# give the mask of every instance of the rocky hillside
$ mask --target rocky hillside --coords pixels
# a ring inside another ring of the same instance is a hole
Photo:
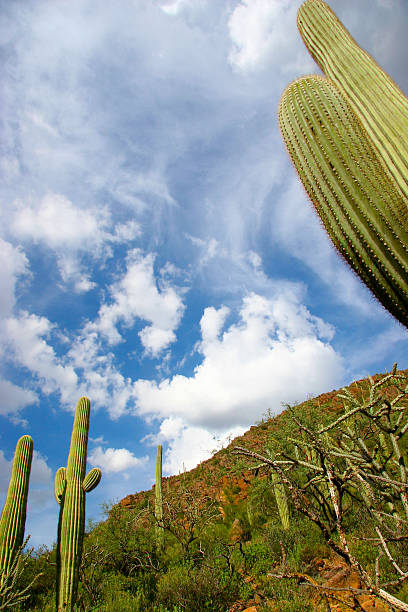
[[[163,493],[170,498],[180,498],[186,489],[193,493],[197,500],[215,499],[222,504],[226,498],[226,491],[235,491],[234,496],[235,503],[246,499],[251,481],[255,476],[255,472],[247,467],[248,462],[231,454],[235,446],[240,446],[262,453],[269,441],[272,432],[277,432],[291,420],[286,408],[279,415],[264,419],[259,423],[250,427],[246,433],[232,440],[229,445],[217,452],[210,458],[191,470],[180,475],[163,478]],[[336,415],[343,407],[343,400],[337,398],[342,389],[337,389],[306,400],[299,405],[300,409],[306,412],[320,412],[324,415]],[[151,490],[130,494],[120,501],[120,505],[124,508],[135,508],[147,500],[153,501],[154,485]],[[362,397],[367,393],[368,385],[368,379],[362,379],[352,383],[347,389],[357,397]],[[377,374],[372,378],[377,382],[383,375]]]

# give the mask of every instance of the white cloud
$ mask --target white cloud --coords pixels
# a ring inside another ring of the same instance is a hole
[[[0,414],[4,416],[9,416],[13,420],[19,421],[18,414],[24,407],[38,402],[38,396],[31,390],[22,388],[4,379],[0,379],[0,395],[1,399]]]
[[[73,397],[78,394],[78,378],[72,366],[62,364],[56,355],[54,349],[45,339],[50,336],[53,327],[48,319],[24,312],[15,317],[10,317],[5,321],[6,337],[7,344],[11,350],[11,358],[20,365],[27,368],[40,381],[42,393],[48,394],[57,391],[61,394],[62,403],[71,403]]]
[[[127,257],[127,269],[122,279],[111,287],[111,292],[113,300],[111,304],[105,304],[100,308],[98,320],[94,323],[89,324],[89,330],[96,330],[104,336],[110,344],[115,344],[123,340],[117,328],[119,322],[131,328],[136,317],[148,322],[152,325],[143,329],[139,334],[143,345],[148,353],[154,357],[175,340],[174,331],[178,326],[184,310],[182,299],[175,289],[162,279],[161,286],[157,285],[154,270],[154,256],[150,254],[143,256],[140,250],[134,248]]]
[[[0,317],[5,317],[11,313],[15,303],[15,290],[18,277],[28,272],[28,261],[26,256],[20,248],[16,248],[11,244],[0,238]]]
[[[228,22],[229,32],[232,43],[232,48],[229,55],[229,61],[233,67],[245,72],[256,71],[272,64],[280,69],[283,73],[293,71],[295,68],[301,72],[310,71],[315,64],[305,55],[304,50],[300,48],[296,22],[296,12],[302,0],[242,0],[233,11]]]
[[[66,283],[73,282],[75,290],[79,293],[91,290],[96,284],[89,279],[89,272],[85,271],[81,256],[88,252],[94,260],[100,257],[104,259],[112,256],[111,244],[133,241],[140,233],[140,225],[133,220],[118,224],[112,229],[113,224],[111,216],[106,207],[92,208],[80,208],[63,195],[55,193],[49,193],[38,201],[33,201],[29,204],[15,201],[10,226],[11,231],[15,237],[23,241],[43,244],[56,252],[58,265],[62,280]]]
[[[21,203],[16,204],[17,209],[11,227],[15,234],[23,239],[29,238],[35,242],[43,242],[51,248],[56,249],[67,247],[86,250],[93,247],[100,239],[100,233],[108,223],[108,217],[106,211],[101,210],[95,211],[81,210],[65,197],[59,194],[47,194],[40,202],[38,206],[28,206]]]
[[[201,334],[203,343],[211,343],[217,340],[221,330],[230,311],[231,310],[223,305],[221,308],[217,309],[213,307],[207,307],[204,311],[204,313],[200,321]]]
[[[158,356],[164,348],[165,348],[176,340],[176,336],[173,331],[159,328],[153,326],[149,327],[145,327],[139,334],[142,344],[146,349],[149,354],[153,357]]]
[[[102,469],[106,474],[124,472],[127,470],[139,467],[147,462],[148,457],[137,458],[131,452],[124,448],[118,449],[110,448],[104,449],[100,446],[98,446],[88,455],[88,461],[90,465],[98,467]]]
[[[168,475],[176,474],[184,471],[192,469],[201,462],[211,457],[214,451],[221,448],[236,436],[241,435],[245,432],[245,428],[238,426],[223,433],[223,435],[216,435],[203,427],[193,426],[189,426],[179,417],[168,417],[161,423],[159,434],[150,437],[155,444],[165,442],[168,446],[165,452],[163,467],[164,473]]]
[[[94,408],[105,407],[112,419],[116,419],[126,412],[127,405],[134,393],[132,389],[131,380],[123,376],[114,365],[114,355],[104,350],[96,331],[91,332],[87,327],[82,334],[78,335],[67,355],[67,360],[80,376],[82,382],[80,395],[85,394],[90,397]]]
[[[161,417],[178,416],[184,419],[186,424],[220,430],[237,425],[248,425],[270,408],[275,414],[281,410],[281,402],[301,401],[308,393],[318,393],[341,383],[344,373],[342,360],[329,343],[335,331],[320,319],[311,315],[299,301],[298,296],[287,290],[286,294],[282,293],[270,299],[253,293],[244,298],[238,322],[229,326],[218,338],[221,323],[226,315],[224,307],[218,314],[212,309],[206,309],[202,319],[203,339],[200,348],[204,360],[195,369],[192,377],[177,375],[159,382],[139,380],[134,383],[138,410],[141,415],[153,415]]]

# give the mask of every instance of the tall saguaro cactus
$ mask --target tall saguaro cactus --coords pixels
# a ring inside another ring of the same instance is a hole
[[[157,445],[156,470],[155,500],[155,518],[157,522],[156,528],[157,540],[157,548],[159,551],[163,548],[164,540],[163,517],[163,509],[162,486],[162,445]]]
[[[57,549],[57,576],[56,607],[57,611],[64,610],[69,611],[73,610],[76,599],[85,525],[85,493],[94,489],[98,484],[101,478],[101,471],[97,468],[93,468],[85,477],[86,465],[90,410],[90,402],[88,398],[84,397],[79,400],[76,409],[67,466],[59,468],[55,477],[55,497],[60,506]]]
[[[26,509],[30,475],[33,452],[33,441],[30,436],[24,435],[18,441],[16,447],[13,461],[11,478],[9,484],[6,500],[0,519],[0,586],[2,586],[6,581],[16,556],[23,543],[26,517]]]
[[[279,119],[282,134],[295,167],[331,239],[341,254],[388,311],[408,328],[408,185],[404,188],[404,181],[408,181],[408,144],[406,155],[402,146],[397,150],[395,133],[403,140],[402,134],[408,134],[408,101],[370,56],[360,49],[323,0],[307,0],[298,11],[298,24],[302,35],[311,52],[331,79],[314,76],[298,79],[284,91],[279,106]]]

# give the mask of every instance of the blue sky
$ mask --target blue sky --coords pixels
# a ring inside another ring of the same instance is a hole
[[[1,0],[0,30],[2,65],[0,269],[0,491],[3,501],[16,440],[26,432],[33,436],[35,449],[26,528],[34,545],[55,541],[58,507],[53,497],[53,477],[59,466],[66,464],[74,407],[82,394],[92,400],[88,466],[101,466],[104,476],[98,488],[87,496],[87,516],[99,520],[101,504],[152,486],[156,444],[163,443],[165,475],[192,468],[229,438],[243,432],[269,411],[279,413],[283,402],[295,402],[391,367],[394,361],[407,368],[408,334],[376,301],[334,251],[298,181],[278,131],[277,108],[281,92],[294,78],[319,71],[306,51],[296,29],[297,0],[123,0],[119,3],[94,0]],[[406,65],[408,10],[406,0],[330,0],[332,8],[362,46],[373,55],[406,93],[408,89]]]

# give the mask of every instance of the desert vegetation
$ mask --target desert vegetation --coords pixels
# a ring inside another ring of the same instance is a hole
[[[331,392],[286,409],[277,417],[267,417],[192,471],[162,479],[161,515],[155,490],[138,493],[105,507],[105,521],[88,525],[84,536],[77,600],[72,609],[80,610],[173,612],[202,610],[237,611],[253,606],[258,610],[291,610],[366,609],[408,609],[406,549],[407,545],[406,470],[403,458],[406,452],[408,373],[394,369],[388,374],[360,381],[339,392]],[[26,598],[15,605],[14,610],[54,611],[57,565],[57,545],[50,550],[40,549],[23,552],[13,585],[14,592]]]

